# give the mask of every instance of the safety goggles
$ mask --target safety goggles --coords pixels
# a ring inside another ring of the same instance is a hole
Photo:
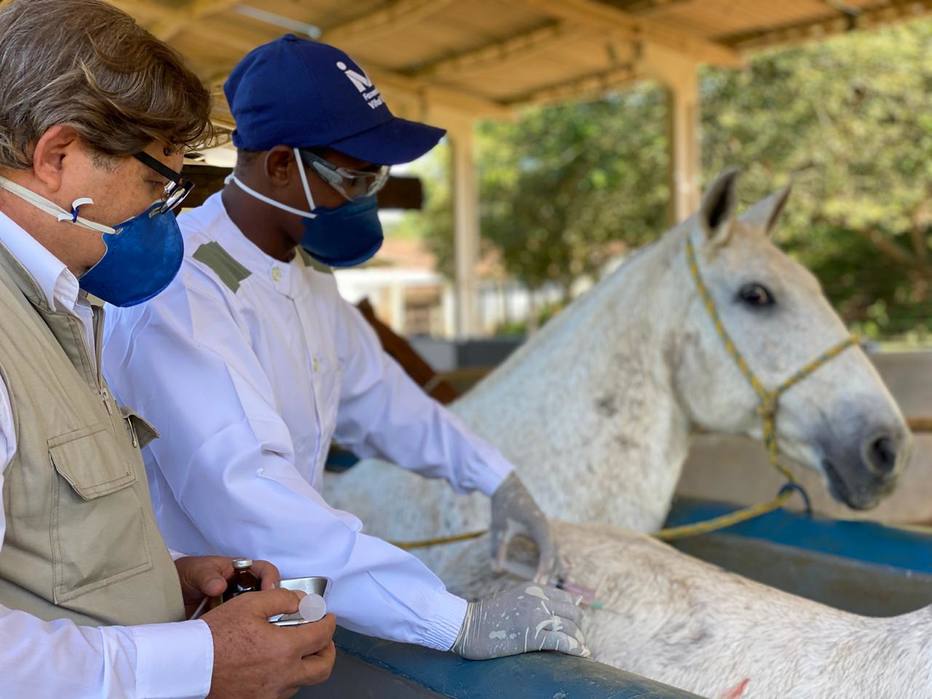
[[[305,150],[299,150],[302,162],[308,167],[313,169],[324,181],[345,198],[350,201],[373,195],[384,187],[389,177],[391,166],[384,165],[373,171],[358,170],[336,166],[313,152]]]
[[[183,178],[181,174],[166,166],[160,161],[144,152],[139,152],[132,156],[170,181],[165,186],[163,197],[159,200],[162,204],[152,210],[151,215],[161,214],[176,209],[188,195],[195,186],[192,182]]]

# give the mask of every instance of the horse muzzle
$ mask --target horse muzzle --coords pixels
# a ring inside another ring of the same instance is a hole
[[[866,510],[874,507],[895,489],[898,476],[909,459],[911,440],[908,431],[903,427],[874,429],[866,432],[867,437],[842,440],[825,440],[822,450],[821,468],[827,480],[830,493],[835,499],[856,510]]]

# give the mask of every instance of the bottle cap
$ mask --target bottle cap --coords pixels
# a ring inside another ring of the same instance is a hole
[[[232,559],[232,563],[234,570],[244,570],[250,568],[253,564],[253,560],[245,558]]]

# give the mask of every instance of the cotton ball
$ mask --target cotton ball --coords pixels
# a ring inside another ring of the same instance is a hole
[[[327,611],[325,600],[320,595],[313,593],[309,593],[299,602],[299,612],[304,620],[311,622],[315,622],[320,620],[326,615]]]

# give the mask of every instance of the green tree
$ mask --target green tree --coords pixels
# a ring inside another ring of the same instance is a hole
[[[642,87],[598,101],[531,110],[515,122],[481,124],[477,132],[483,251],[494,250],[507,273],[534,289],[548,282],[558,284],[568,296],[572,283],[581,277],[598,275],[606,261],[606,255],[649,240],[663,226],[668,196],[665,174],[667,146],[663,119],[664,93],[651,87]],[[440,149],[436,156],[421,161],[415,168],[428,184],[425,211],[407,217],[402,225],[421,232],[437,257],[440,270],[452,274],[452,221],[447,149]]]
[[[665,174],[667,153],[663,93],[649,87],[641,87],[597,101],[532,110],[516,123],[486,124],[482,129],[480,164],[483,235],[494,242],[506,270],[534,289],[548,282],[558,284],[567,296],[575,279],[598,276],[610,254],[647,240],[663,227],[668,196]]]
[[[744,71],[707,70],[702,79],[703,167],[709,175],[732,163],[743,167],[742,193],[751,201],[794,176],[794,193],[779,236],[822,280],[827,292],[848,320],[859,323],[872,334],[892,334],[930,325],[932,304],[932,99],[932,21],[922,21],[868,33],[859,33],[812,45],[758,55]]]
[[[891,334],[932,327],[932,29],[932,20],[922,20],[873,32],[858,32],[818,44],[769,52],[754,57],[745,70],[704,70],[701,81],[703,170],[707,179],[731,164],[743,167],[742,194],[748,203],[793,179],[795,191],[779,230],[780,242],[815,271],[845,318],[873,334]],[[579,276],[597,276],[608,254],[648,241],[666,229],[668,190],[665,92],[643,84],[597,101],[531,109],[514,122],[482,124],[478,130],[483,249],[496,251],[507,272],[533,289],[552,281],[567,291]],[[445,155],[422,165],[428,186],[428,209],[415,225],[440,258],[443,271],[452,272],[452,223]]]

